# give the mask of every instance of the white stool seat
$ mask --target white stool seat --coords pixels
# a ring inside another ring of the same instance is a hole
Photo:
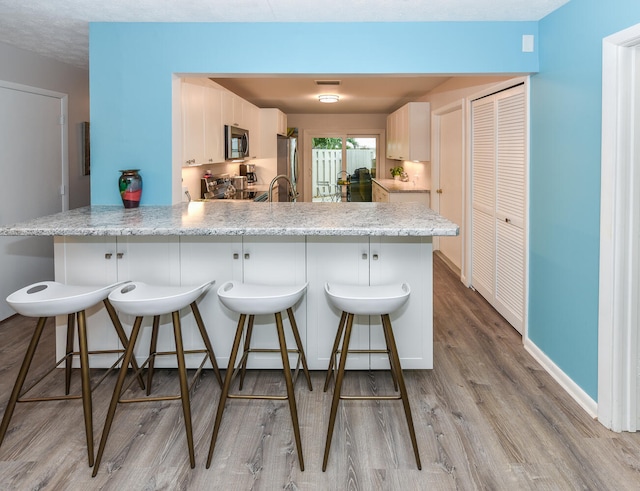
[[[243,283],[235,281],[228,281],[221,286],[218,290],[218,295],[222,303],[229,309],[235,312],[251,315],[272,314],[283,311],[293,306],[303,295],[307,287],[307,283],[300,285],[263,285]]]
[[[9,295],[5,301],[19,314],[30,317],[50,317],[82,311],[106,299],[111,291],[128,282],[120,282],[105,286],[88,286],[66,285],[58,282],[48,281],[43,281],[25,287]]]
[[[109,300],[119,312],[140,317],[149,316],[156,316],[174,312],[188,306],[216,282],[213,280],[197,286],[161,286],[151,285],[141,282],[131,282],[112,291],[109,296]]]
[[[410,294],[410,287],[407,283],[384,285],[369,286],[355,285],[347,285],[332,283],[325,283],[325,291],[330,301],[334,306],[343,311],[348,313],[364,315],[377,315],[388,314],[397,310],[407,302]]]

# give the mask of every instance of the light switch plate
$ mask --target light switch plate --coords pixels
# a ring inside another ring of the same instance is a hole
[[[522,52],[533,52],[534,50],[534,35],[523,35],[522,38]]]

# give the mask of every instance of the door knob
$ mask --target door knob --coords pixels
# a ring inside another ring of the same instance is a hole
[[[437,189],[436,192],[438,194],[442,194],[443,190],[442,192],[442,189]]]

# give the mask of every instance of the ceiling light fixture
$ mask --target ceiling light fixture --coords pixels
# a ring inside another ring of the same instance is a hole
[[[322,94],[318,96],[318,100],[323,103],[335,103],[339,101],[339,96],[335,94]]]

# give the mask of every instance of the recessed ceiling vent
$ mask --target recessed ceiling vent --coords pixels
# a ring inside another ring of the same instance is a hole
[[[340,80],[316,80],[315,83],[319,86],[338,86],[342,83],[341,82]]]

